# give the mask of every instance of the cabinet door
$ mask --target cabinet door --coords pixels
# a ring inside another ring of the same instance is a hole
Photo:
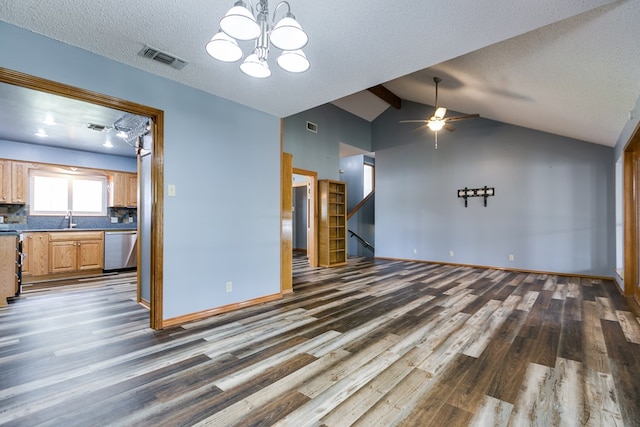
[[[126,194],[127,186],[126,173],[118,172],[113,172],[109,177],[109,207],[121,207],[126,205]]]
[[[23,237],[22,248],[23,257],[21,269],[23,277],[31,274],[31,259],[32,249],[33,233],[24,233]]]
[[[0,202],[5,203],[9,203],[11,198],[11,162],[7,160],[0,160]]]
[[[94,240],[90,241],[80,241],[78,247],[78,270],[84,270],[103,269],[103,254],[104,244],[102,240]]]
[[[13,297],[16,292],[17,277],[16,274],[16,240],[15,236],[0,236],[0,306],[3,306],[7,305],[7,297]]]
[[[28,164],[19,162],[11,162],[11,202],[22,204],[27,203],[28,174]]]
[[[25,254],[22,265],[22,272],[23,276],[39,276],[49,274],[48,255],[48,233],[25,233],[23,241],[23,253]]]
[[[126,204],[127,207],[137,207],[138,185],[137,174],[131,173],[127,173],[126,176],[127,189],[126,193],[127,197]]]
[[[73,241],[54,241],[49,243],[49,272],[52,273],[73,272],[77,270],[77,242]]]

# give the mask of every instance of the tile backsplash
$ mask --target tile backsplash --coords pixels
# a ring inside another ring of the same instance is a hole
[[[0,216],[2,219],[1,224],[14,225],[18,224],[25,225],[27,224],[27,212],[26,205],[0,204]]]
[[[22,205],[0,204],[0,216],[3,220],[0,224],[0,229],[35,230],[43,230],[69,228],[69,219],[64,216],[28,216],[28,205]],[[129,228],[137,228],[137,209],[133,208],[108,208],[107,216],[73,216],[73,221],[76,225],[76,228],[88,229]]]

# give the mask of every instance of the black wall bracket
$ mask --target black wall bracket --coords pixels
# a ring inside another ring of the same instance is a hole
[[[483,186],[485,187],[472,189],[466,187],[462,189],[457,190],[458,198],[464,198],[465,208],[468,207],[468,197],[484,197],[484,207],[487,207],[487,198],[495,195],[495,189],[492,187]]]

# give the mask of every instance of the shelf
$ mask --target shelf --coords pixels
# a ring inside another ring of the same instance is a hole
[[[346,264],[347,259],[346,228],[346,185],[344,182],[328,180],[321,180],[319,183],[319,193],[321,202],[319,208],[320,212],[319,231],[319,263],[321,266],[328,267]]]

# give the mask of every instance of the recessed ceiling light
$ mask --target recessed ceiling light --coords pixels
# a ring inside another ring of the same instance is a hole
[[[56,123],[52,115],[48,113],[43,121],[44,124],[49,125],[55,125]]]
[[[120,131],[115,135],[121,138],[126,139],[128,137],[127,133],[123,131]]]
[[[39,137],[43,137],[43,138],[48,136],[44,130],[40,129],[39,128],[38,132],[35,133],[35,135]]]
[[[103,146],[107,148],[112,148],[113,146],[113,145],[110,140],[108,140],[104,142]]]

